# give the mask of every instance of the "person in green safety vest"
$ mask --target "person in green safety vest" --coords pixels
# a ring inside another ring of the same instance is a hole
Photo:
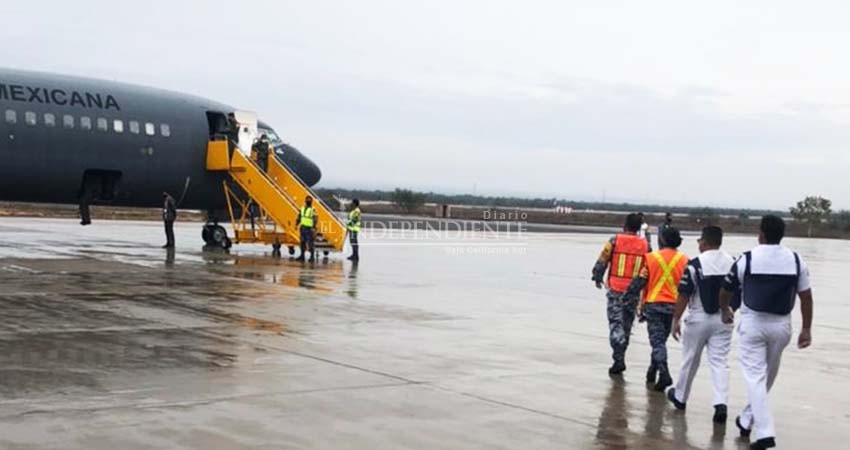
[[[359,252],[358,235],[361,229],[361,211],[359,206],[360,204],[359,200],[355,198],[351,201],[352,208],[349,214],[348,219],[347,228],[352,249],[352,255],[346,259],[356,262],[359,262]]]
[[[305,204],[300,210],[296,223],[299,223],[300,237],[300,247],[301,253],[297,260],[304,261],[306,251],[309,247],[310,257],[311,261],[316,259],[315,248],[315,231],[318,225],[318,220],[316,212],[312,205],[313,201],[312,196],[307,196],[305,200]]]

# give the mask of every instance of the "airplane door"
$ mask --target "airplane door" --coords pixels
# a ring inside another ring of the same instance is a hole
[[[239,125],[238,142],[239,149],[246,155],[250,155],[252,145],[259,135],[258,134],[258,117],[256,113],[245,111],[235,111],[233,114],[236,121]]]

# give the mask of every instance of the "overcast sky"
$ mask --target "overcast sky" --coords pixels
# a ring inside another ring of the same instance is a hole
[[[836,206],[850,209],[850,79],[848,11],[845,2],[689,2],[441,1],[172,1],[122,2],[109,1],[7,2],[0,3],[0,65],[126,81],[196,94],[257,112],[287,140],[321,165],[324,187],[410,188],[443,192],[598,199],[701,205],[786,208],[809,193],[830,197]]]

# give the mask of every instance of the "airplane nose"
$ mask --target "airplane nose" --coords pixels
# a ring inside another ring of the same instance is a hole
[[[282,162],[300,178],[303,182],[309,186],[313,186],[319,182],[321,178],[321,171],[317,165],[295,148],[287,144],[282,144],[275,152],[278,159]]]

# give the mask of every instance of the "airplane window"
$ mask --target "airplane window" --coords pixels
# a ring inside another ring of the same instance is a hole
[[[129,129],[131,133],[135,134],[139,134],[140,130],[140,125],[138,121],[130,121],[129,124]]]
[[[91,130],[92,128],[92,121],[90,117],[84,116],[80,118],[80,125],[81,129],[86,130]]]
[[[108,123],[107,119],[101,117],[97,119],[97,129],[103,131],[107,131],[108,129]]]
[[[44,124],[49,127],[54,127],[55,125],[55,116],[51,113],[45,113],[44,116]]]
[[[73,116],[71,115],[64,115],[63,118],[63,126],[66,128],[74,128],[75,121]]]
[[[161,135],[165,137],[169,137],[171,135],[170,126],[167,124],[161,124],[160,127]]]
[[[123,133],[124,129],[123,121],[121,120],[114,120],[113,124],[113,128],[115,132],[119,133]]]
[[[155,135],[155,125],[152,123],[145,123],[145,131],[147,135],[151,136]]]
[[[25,112],[25,123],[32,126],[36,125],[37,121],[37,117],[36,113],[32,112]]]
[[[5,118],[7,123],[13,124],[17,123],[17,116],[16,111],[12,110],[6,110],[5,114]]]

